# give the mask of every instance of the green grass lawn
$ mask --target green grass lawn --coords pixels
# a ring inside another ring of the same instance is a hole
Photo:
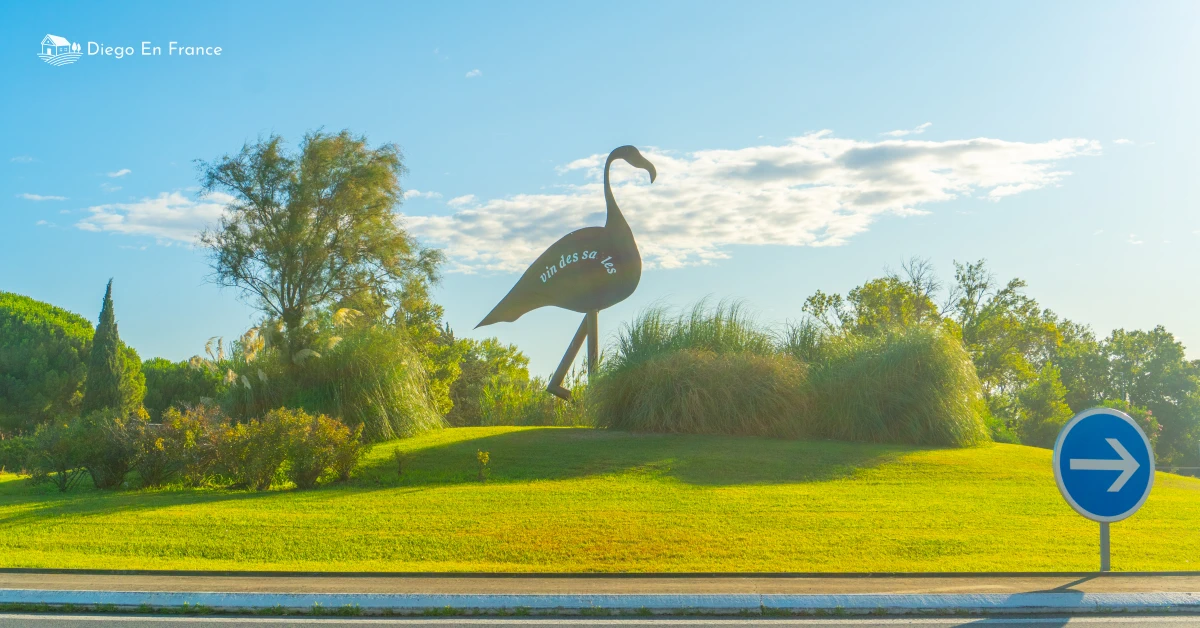
[[[1097,568],[1098,525],[1075,514],[1059,496],[1052,476],[1049,450],[1007,445],[945,449],[720,437],[639,435],[591,429],[553,428],[462,428],[375,446],[350,484],[309,491],[280,490],[258,493],[217,490],[97,491],[87,488],[64,495],[10,475],[0,476],[0,567],[455,571],[931,571],[1088,570]],[[1112,559],[1116,570],[1179,570],[1200,568],[1200,480],[1159,473],[1152,495],[1138,515],[1112,526]],[[491,478],[485,485],[476,480],[476,449],[491,452]],[[397,446],[409,454],[403,477],[397,477],[391,451]]]

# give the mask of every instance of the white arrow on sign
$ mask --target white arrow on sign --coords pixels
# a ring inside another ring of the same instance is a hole
[[[1105,439],[1121,458],[1119,459],[1070,459],[1069,464],[1071,470],[1118,471],[1122,471],[1106,492],[1119,492],[1134,473],[1139,469],[1140,465],[1117,439],[1113,438]]]

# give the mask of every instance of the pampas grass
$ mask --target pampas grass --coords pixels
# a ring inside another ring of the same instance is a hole
[[[595,383],[590,405],[597,425],[633,431],[770,436],[951,446],[967,446],[988,439],[983,421],[981,387],[969,357],[956,338],[935,326],[915,326],[868,337],[830,331],[808,321],[774,335],[753,320],[739,304],[723,302],[710,308],[703,302],[675,317],[659,306],[644,311],[621,331],[614,354],[607,359]]]

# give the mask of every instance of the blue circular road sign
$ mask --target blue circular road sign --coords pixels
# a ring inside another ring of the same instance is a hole
[[[1154,480],[1154,456],[1148,439],[1132,418],[1120,411],[1108,408],[1094,408],[1078,414],[1063,427],[1057,439],[1053,453],[1053,469],[1058,488],[1068,503],[1082,516],[1101,523],[1120,521],[1130,516],[1140,508],[1149,495]]]

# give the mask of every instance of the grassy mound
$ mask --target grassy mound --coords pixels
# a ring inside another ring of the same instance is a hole
[[[708,310],[703,302],[687,313],[672,318],[660,307],[643,312],[621,332],[614,356],[606,362],[590,398],[597,426],[648,432],[833,438],[854,441],[964,446],[987,440],[987,432],[980,414],[981,387],[968,355],[955,339],[933,327],[916,327],[874,337],[824,335],[811,327],[794,328],[779,343],[737,307],[723,304]]]
[[[908,446],[719,436],[653,435],[579,428],[455,428],[374,446],[349,484],[307,491],[276,490],[254,493],[204,489],[58,492],[0,474],[0,566],[37,568],[582,572],[729,571],[990,571],[1095,570],[1097,525],[1075,514],[1056,491],[1048,450],[999,443],[971,448],[925,449]],[[1200,553],[1200,480],[1159,473],[1148,501],[1135,516],[1112,527],[1112,561],[1116,570],[1189,570]],[[477,450],[491,453],[488,482],[477,481]],[[403,475],[397,475],[394,450],[402,451]]]

